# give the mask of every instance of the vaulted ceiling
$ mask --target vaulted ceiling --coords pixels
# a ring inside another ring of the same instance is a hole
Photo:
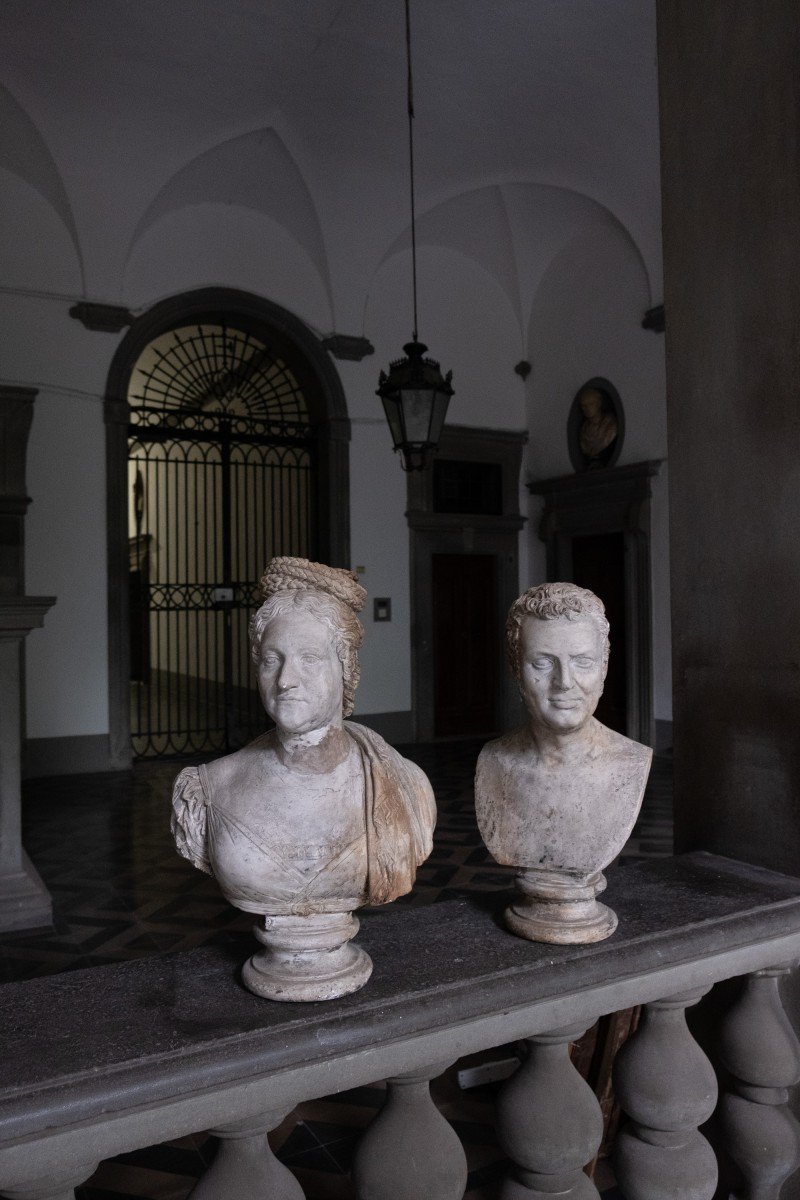
[[[392,256],[407,247],[409,225],[403,0],[4,0],[0,14],[0,161],[8,195],[22,186],[50,211],[77,257],[74,286],[94,299],[117,300],[135,292],[139,257],[157,253],[156,229],[166,237],[177,212],[234,207],[272,221],[304,255],[320,295],[320,324],[353,324],[353,312],[337,293],[343,279],[360,279],[362,291]],[[660,300],[660,223],[654,3],[649,0],[412,0],[419,231],[421,242],[470,256],[492,273],[524,325],[537,278],[570,231],[598,221],[620,225],[643,261],[654,303]]]

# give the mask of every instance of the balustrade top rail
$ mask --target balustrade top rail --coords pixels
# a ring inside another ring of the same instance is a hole
[[[374,959],[374,974],[365,988],[346,998],[313,1004],[279,1004],[253,997],[237,980],[238,967],[254,947],[247,937],[187,952],[0,986],[0,1183],[22,1171],[26,1147],[51,1144],[54,1158],[91,1141],[95,1159],[281,1106],[288,1109],[298,1102],[546,1030],[593,1022],[599,1015],[800,957],[800,880],[710,855],[694,854],[615,867],[604,898],[619,915],[619,930],[605,942],[579,948],[528,943],[504,931],[499,922],[508,894],[480,894],[427,906],[396,905],[363,913],[359,941]]]

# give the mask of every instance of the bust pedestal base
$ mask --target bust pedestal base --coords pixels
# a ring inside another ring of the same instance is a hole
[[[306,916],[288,915],[263,917],[263,926],[255,926],[255,935],[265,948],[253,955],[243,967],[242,979],[246,987],[257,995],[277,1001],[318,1001],[336,998],[356,991],[366,983],[372,973],[373,963],[365,950],[350,944],[360,924],[351,912],[310,914]]]
[[[587,944],[603,940],[613,933],[617,925],[617,918],[613,911],[597,901],[596,897],[606,886],[605,878],[600,871],[590,876],[576,876],[565,871],[526,868],[517,875],[516,883],[521,895],[506,909],[504,917],[507,928],[516,935],[529,940],[557,944]]]

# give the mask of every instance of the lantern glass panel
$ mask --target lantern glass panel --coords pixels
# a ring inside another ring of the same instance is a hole
[[[403,427],[398,396],[395,394],[390,397],[385,396],[381,397],[385,414],[390,430],[393,442],[395,446],[400,445],[404,439],[403,436]]]
[[[450,397],[447,393],[439,392],[434,393],[433,410],[430,425],[430,429],[429,440],[435,444],[439,443],[449,403]]]
[[[433,393],[428,389],[416,389],[404,388],[401,392],[401,402],[402,406],[406,440],[413,443],[427,442],[429,438]]]

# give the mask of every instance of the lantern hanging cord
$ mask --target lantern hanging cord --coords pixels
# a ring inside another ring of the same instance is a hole
[[[411,217],[413,319],[413,341],[417,341],[418,324],[417,311],[417,275],[416,252],[414,168],[413,126],[414,114],[412,66],[411,56],[410,9],[410,0],[405,0],[406,45],[407,67],[407,105],[409,132],[410,197]]]

